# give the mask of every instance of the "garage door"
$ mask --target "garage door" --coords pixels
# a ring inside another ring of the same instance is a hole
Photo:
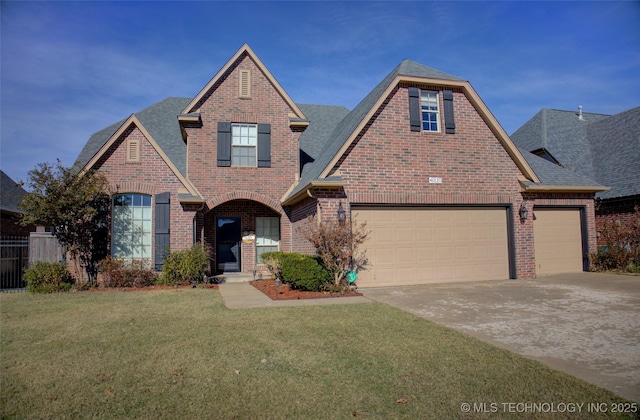
[[[536,274],[541,275],[583,271],[582,233],[580,211],[579,209],[548,209],[534,208],[534,234],[536,269]]]
[[[371,232],[370,238],[363,246],[370,263],[369,269],[359,273],[357,284],[361,287],[420,284],[509,278],[509,266],[507,224],[507,213],[505,208],[444,208],[354,207],[354,213],[358,221],[367,221],[367,227]]]

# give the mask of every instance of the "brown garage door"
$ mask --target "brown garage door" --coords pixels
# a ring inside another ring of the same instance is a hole
[[[534,208],[534,235],[536,266],[536,274],[541,275],[583,271],[583,261],[581,219],[579,209],[552,209]]]
[[[450,208],[354,207],[354,213],[358,221],[366,221],[371,234],[370,239],[363,245],[370,262],[370,268],[358,274],[357,284],[361,287],[417,284],[509,278],[509,264],[506,208]]]

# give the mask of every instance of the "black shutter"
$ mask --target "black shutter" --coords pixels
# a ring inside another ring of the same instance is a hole
[[[231,122],[218,122],[217,143],[217,166],[223,167],[227,167],[231,166]]]
[[[271,167],[270,138],[270,124],[258,124],[258,144],[257,148],[258,160],[258,167]]]
[[[168,250],[170,246],[170,192],[165,192],[155,196],[155,252],[154,263],[156,271],[161,271]]]
[[[455,127],[453,107],[453,94],[451,90],[444,90],[443,93],[444,111],[445,125],[445,129],[447,134],[455,134]]]
[[[409,101],[410,123],[411,131],[421,131],[421,123],[420,100],[420,89],[413,87],[408,88],[409,94]]]

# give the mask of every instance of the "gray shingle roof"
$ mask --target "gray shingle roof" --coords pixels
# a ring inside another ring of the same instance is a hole
[[[640,106],[613,116],[602,114],[584,113],[581,121],[577,112],[548,109],[542,110],[511,135],[512,140],[522,149],[529,151],[544,148],[565,168],[592,179],[599,184],[611,187],[610,190],[597,193],[597,198],[612,198],[640,194]]]
[[[529,187],[535,185],[553,187],[561,186],[584,187],[596,187],[601,185],[591,179],[580,174],[563,168],[542,158],[520,148],[520,152],[536,174],[540,180],[540,184],[529,181],[523,183]]]
[[[385,91],[398,75],[457,81],[464,81],[459,78],[405,59],[395,68],[349,113],[337,124],[328,138],[324,148],[315,161],[304,166],[299,184],[290,192],[289,197],[304,189],[309,183],[317,179],[322,172],[335,156]]]
[[[19,206],[23,199],[28,193],[3,171],[0,171],[0,210],[8,212],[22,214],[23,212]]]
[[[173,163],[182,175],[186,175],[186,145],[183,140],[177,117],[189,102],[191,98],[182,98],[170,97],[134,114],[160,147]],[[95,133],[91,136],[78,157],[74,166],[80,168],[87,164],[126,120],[126,118]]]

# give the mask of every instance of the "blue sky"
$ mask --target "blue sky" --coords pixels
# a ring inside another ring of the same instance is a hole
[[[576,110],[581,104],[586,112],[614,114],[640,105],[640,1],[615,2],[462,2],[369,2],[361,1],[339,2],[288,1],[284,2],[148,1],[130,2],[0,1],[0,104],[0,167],[16,181],[27,180],[27,173],[39,163],[60,161],[70,167],[91,134],[169,96],[193,97],[246,41],[296,103],[342,105],[351,109],[405,57],[469,81],[509,135],[543,108]]]

